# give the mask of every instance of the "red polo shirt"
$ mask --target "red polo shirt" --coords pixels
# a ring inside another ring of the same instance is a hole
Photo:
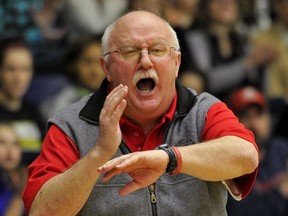
[[[26,209],[29,210],[34,197],[45,182],[54,176],[64,171],[78,161],[80,157],[78,150],[72,140],[55,125],[52,125],[49,130],[43,142],[41,154],[39,156],[29,167],[29,176],[28,180],[29,184],[27,185],[23,194],[23,198],[25,202]],[[252,143],[257,147],[252,133],[244,128],[244,127],[227,107],[224,103],[218,102],[210,108],[207,114],[202,136],[202,141],[214,139],[228,135],[234,135],[242,138]],[[176,95],[168,111],[146,137],[141,128],[124,118],[121,118],[120,125],[124,140],[131,151],[137,151],[153,149],[160,144],[162,144],[164,131],[167,125],[171,122],[176,109],[177,99]],[[254,173],[235,179],[237,188],[242,192],[241,197],[245,197],[249,192],[254,183],[257,170]]]
[[[167,125],[171,122],[175,112],[177,103],[177,95],[176,95],[173,100],[171,105],[167,113],[162,117],[157,125],[152,129],[150,133],[146,136],[143,131],[138,125],[134,124],[125,118],[123,116],[120,121],[120,125],[123,136],[123,138],[126,144],[132,152],[136,151],[140,151],[151,150],[155,149],[158,145],[163,143],[163,134],[165,129]]]

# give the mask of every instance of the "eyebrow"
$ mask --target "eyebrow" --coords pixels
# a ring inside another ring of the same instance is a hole
[[[147,48],[148,47],[150,47],[154,45],[162,43],[165,44],[171,45],[172,44],[166,41],[162,40],[160,41],[155,42],[148,44]],[[131,47],[139,49],[144,47],[140,46],[142,45],[126,45],[122,46],[118,49],[124,48],[128,47],[127,48]]]
[[[119,45],[122,44],[124,46],[142,46],[140,45],[144,42],[148,44],[148,46],[159,43],[166,43],[171,44],[165,39],[167,38],[157,38],[155,39],[151,40],[153,41],[136,41],[135,44],[131,45],[131,42],[133,41],[124,41],[121,43],[119,43]]]

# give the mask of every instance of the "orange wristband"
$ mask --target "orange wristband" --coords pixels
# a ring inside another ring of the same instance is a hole
[[[177,165],[176,169],[173,171],[172,175],[176,175],[179,174],[182,167],[182,156],[178,148],[179,147],[173,146],[171,147],[176,157]]]

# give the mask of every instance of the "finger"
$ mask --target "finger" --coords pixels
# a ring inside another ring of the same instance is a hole
[[[106,98],[105,102],[104,103],[104,107],[106,107],[108,111],[110,107],[113,110],[126,95],[127,95],[128,91],[128,87],[121,84],[115,88],[110,92]]]
[[[98,171],[104,173],[102,172],[107,172],[114,168],[117,164],[121,163],[122,161],[117,158],[117,160],[115,159],[109,161],[103,165],[101,166],[97,169]]]
[[[126,107],[127,103],[125,99],[124,98],[116,108],[112,115],[117,122],[119,121]]]
[[[134,170],[135,169],[140,165],[141,166],[139,163],[137,167],[137,162],[138,160],[135,154],[131,153],[133,154],[129,154],[121,156],[122,157],[115,158],[109,161],[97,169],[99,173],[107,172],[104,176],[102,180],[104,181],[108,181],[115,176],[123,173],[127,173]]]
[[[123,84],[119,84],[118,86],[113,89],[111,90],[113,91],[109,91],[111,92],[107,95],[106,100],[105,102],[109,102],[115,93],[115,92],[119,91],[119,89],[123,88]]]
[[[107,172],[109,171],[116,166],[122,164],[127,158],[131,156],[131,154],[125,154],[127,155],[123,155],[110,160],[98,168],[98,171],[101,172]]]
[[[130,182],[120,189],[119,194],[120,196],[124,196],[128,195],[128,194],[133,192],[145,186],[141,186],[141,185],[136,183],[135,181],[132,181]]]
[[[102,179],[104,182],[108,181],[115,176],[120,175],[120,174],[129,172],[132,168],[128,165],[131,165],[131,160],[124,159],[129,157],[129,155],[124,155],[124,156],[112,160],[108,162],[102,166],[98,168],[98,171],[104,173],[102,172],[106,172]]]
[[[113,177],[121,174],[124,173],[122,169],[114,168],[106,173],[105,174],[102,179],[103,182],[106,182],[113,178]]]
[[[128,87],[126,86],[118,86],[108,95],[106,99],[100,115],[100,120],[102,123],[104,119],[106,122],[107,120],[118,121],[122,115],[126,107],[127,101],[124,99],[128,93]],[[108,124],[109,121],[106,123]]]

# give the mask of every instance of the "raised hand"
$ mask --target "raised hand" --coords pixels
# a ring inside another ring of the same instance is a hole
[[[117,150],[121,141],[121,132],[119,124],[119,121],[126,107],[127,103],[125,99],[128,93],[128,87],[121,84],[113,89],[109,94],[106,99],[103,107],[100,114],[100,135],[98,144],[101,148],[107,152],[111,152],[113,155]]]

